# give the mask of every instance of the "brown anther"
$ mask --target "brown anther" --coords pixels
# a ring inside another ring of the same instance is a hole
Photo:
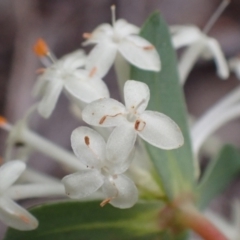
[[[140,131],[142,131],[145,127],[146,123],[142,121],[138,120],[137,119],[134,126],[135,130]],[[143,125],[141,129],[140,128],[141,123],[143,123]]]
[[[104,120],[105,121],[107,117],[107,115],[104,116],[100,119],[99,124],[103,124]]]
[[[112,198],[108,198],[104,200],[100,203],[100,206],[103,207],[107,204],[112,200]]]
[[[39,38],[33,47],[33,49],[36,55],[40,57],[41,57],[45,56],[49,54],[49,49],[46,43],[43,39],[40,38],[40,40]]]
[[[92,34],[90,33],[83,33],[83,38],[86,39],[87,39],[91,38]]]
[[[99,122],[99,124],[103,124],[103,123],[106,119],[108,117],[115,117],[122,114],[123,113],[118,113],[114,115],[106,115],[101,118]]]
[[[151,50],[155,48],[153,45],[151,45],[143,47],[144,50]]]
[[[85,136],[84,139],[86,145],[89,146],[90,144],[90,140],[88,136]]]
[[[93,67],[90,72],[89,75],[89,77],[93,77],[96,73],[97,71],[97,67]]]

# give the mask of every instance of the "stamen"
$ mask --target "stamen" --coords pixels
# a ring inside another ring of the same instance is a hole
[[[39,75],[44,73],[46,69],[44,68],[40,68],[36,70],[36,74],[38,74]]]
[[[97,67],[93,67],[90,72],[89,75],[89,77],[93,77],[96,73],[97,71]]]
[[[106,119],[108,117],[115,117],[122,114],[123,113],[118,113],[114,115],[106,115],[101,118],[99,122],[99,124],[103,124],[103,123]]]
[[[49,53],[49,49],[46,43],[43,39],[39,38],[41,39],[38,39],[33,48],[34,51],[36,55],[40,57],[47,56]]]
[[[87,39],[91,38],[92,34],[90,33],[83,33],[83,38],[86,39]]]
[[[115,196],[107,198],[100,203],[100,206],[103,207],[107,204],[112,200],[118,197],[119,193],[119,192],[114,182],[111,182],[116,189],[116,193]]]
[[[108,198],[104,200],[100,203],[100,206],[103,207],[107,204],[112,200],[112,198]]]
[[[223,0],[216,10],[203,29],[203,31],[206,35],[207,34],[216,22],[220,16],[229,4],[230,4],[231,0]]]
[[[7,119],[1,116],[0,117],[0,126],[2,126],[6,124],[7,123]]]
[[[112,20],[112,26],[114,26],[116,21],[116,6],[114,5],[111,6]]]
[[[153,50],[155,47],[152,45],[148,45],[150,46],[144,46],[143,49],[146,50]]]
[[[1,116],[0,117],[0,128],[1,128],[7,131],[10,131],[12,127],[8,122],[7,119]]]
[[[88,136],[85,136],[84,139],[86,145],[89,146],[90,144],[90,140]]]
[[[136,120],[134,127],[136,129],[134,130],[141,131],[145,128],[146,124],[144,121]]]

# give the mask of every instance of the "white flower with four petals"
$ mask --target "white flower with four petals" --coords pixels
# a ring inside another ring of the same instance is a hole
[[[107,202],[118,208],[130,208],[135,204],[138,198],[138,191],[133,181],[123,174],[129,167],[131,162],[131,156],[115,155],[115,150],[119,151],[123,147],[117,143],[109,145],[109,140],[106,144],[103,138],[95,131],[86,127],[79,127],[73,131],[71,138],[71,142],[73,150],[77,157],[86,165],[88,169],[79,171],[79,172],[64,177],[62,181],[65,187],[66,193],[69,197],[75,199],[87,197],[101,188],[106,198],[101,204],[103,207]]]
[[[144,83],[132,80],[128,80],[124,86],[124,91],[125,107],[122,103],[110,98],[97,100],[87,105],[82,112],[82,117],[84,121],[91,125],[106,127],[116,127],[109,137],[109,144],[115,144],[117,141],[122,147],[121,152],[115,152],[116,156],[125,152],[125,155],[129,154],[133,148],[137,135],[154,146],[164,149],[172,149],[180,147],[184,141],[181,131],[175,122],[167,116],[161,113],[153,111],[145,111],[150,98],[150,92],[148,86]]]
[[[102,24],[95,29],[92,33],[84,33],[83,37],[88,40],[84,42],[84,45],[97,44],[90,53],[87,58],[86,67],[89,71],[95,71],[101,77],[105,76],[108,71],[112,65],[118,52],[129,62],[137,67],[145,70],[160,71],[161,67],[160,59],[158,53],[155,48],[150,42],[143,38],[137,35],[140,31],[139,28],[133,25],[122,19],[115,21],[115,12],[113,18],[112,26],[109,24]]]
[[[109,97],[109,92],[107,87],[105,83],[99,78],[95,76],[95,72],[90,72],[86,70],[80,68],[85,65],[85,55],[83,50],[78,50],[65,56],[55,62],[49,67],[45,71],[39,78],[34,90],[34,95],[38,95],[43,96],[38,108],[39,112],[43,117],[48,118],[51,114],[56,105],[59,96],[64,88],[69,94],[83,102],[88,103],[94,100],[105,97]]]

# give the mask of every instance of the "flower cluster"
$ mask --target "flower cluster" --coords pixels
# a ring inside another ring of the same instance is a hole
[[[147,109],[150,98],[150,91],[148,85],[142,82],[124,79],[125,83],[123,89],[124,104],[110,97],[109,90],[103,79],[113,64],[117,65],[117,58],[120,54],[126,62],[144,70],[157,72],[161,70],[161,63],[159,55],[152,43],[139,36],[139,28],[122,19],[115,20],[115,7],[112,7],[112,24],[102,24],[91,32],[82,34],[85,40],[82,46],[95,45],[87,56],[82,48],[57,59],[43,39],[39,39],[34,46],[34,51],[42,62],[45,68],[38,71],[40,75],[33,90],[33,95],[41,100],[30,109],[24,117],[13,126],[7,123],[5,119],[0,117],[0,127],[10,132],[8,139],[5,159],[6,163],[0,168],[0,219],[8,225],[21,230],[30,230],[36,228],[38,223],[34,217],[12,200],[23,198],[54,195],[66,195],[73,199],[85,199],[94,196],[101,199],[101,207],[108,203],[118,208],[131,208],[138,200],[138,193],[139,181],[135,181],[131,175],[129,169],[134,168],[133,161],[140,161],[140,152],[136,147],[143,140],[155,147],[167,150],[179,148],[184,144],[184,137],[178,125],[170,118],[162,113]],[[71,133],[71,145],[75,155],[61,148],[33,132],[28,128],[27,123],[29,116],[37,109],[38,113],[45,118],[50,117],[62,92],[66,94],[71,104],[75,105],[81,113],[81,120],[92,126],[95,130],[85,126],[80,126]],[[229,69],[218,42],[194,26],[171,26],[172,42],[175,48],[187,47],[179,63],[180,74],[184,82],[187,75],[198,57],[212,58],[216,61],[219,77],[226,79],[229,74]],[[69,169],[71,174],[65,176],[61,181],[33,171],[21,160],[27,161],[31,150],[36,150],[44,153]],[[14,147],[19,144],[24,144],[22,154],[16,156],[20,160],[11,161]],[[12,186],[23,172],[27,184]],[[235,72],[239,74],[239,61],[234,61],[229,64]],[[146,174],[147,170],[141,169],[141,176],[149,177],[146,182],[151,182],[150,173]],[[152,189],[159,191],[157,183],[153,183]]]

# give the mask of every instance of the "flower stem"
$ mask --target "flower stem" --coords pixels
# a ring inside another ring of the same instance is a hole
[[[20,138],[30,146],[39,151],[52,158],[62,164],[71,168],[72,169],[86,169],[86,168],[74,155],[58,146],[46,139],[32,132],[26,128],[22,132],[21,130],[21,134]]]
[[[64,187],[62,184],[25,184],[23,185],[17,185],[10,187],[6,193],[11,199],[17,200],[29,198],[44,197],[61,196],[65,196],[65,192]]]
[[[33,183],[44,183],[53,184],[60,183],[60,180],[51,176],[45,175],[47,174],[42,173],[30,168],[27,168],[21,176],[20,179],[26,181]]]

